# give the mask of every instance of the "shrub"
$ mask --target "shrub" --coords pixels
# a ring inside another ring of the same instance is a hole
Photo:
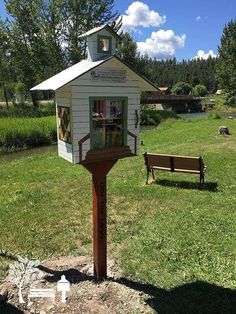
[[[221,117],[219,113],[217,112],[210,112],[208,116],[208,119],[221,119]]]
[[[156,125],[160,124],[160,122],[169,118],[173,118],[178,119],[179,117],[174,112],[165,110],[161,110],[145,109],[141,109],[140,114],[140,125]]]
[[[200,85],[196,85],[193,89],[193,95],[198,97],[202,97],[206,95],[207,95],[208,92],[206,86],[199,84]]]
[[[232,96],[228,98],[227,103],[228,104],[232,106],[236,106],[236,96]]]
[[[191,94],[193,88],[192,87],[189,83],[183,82],[178,82],[173,86],[172,91],[173,94],[182,95],[187,95]]]
[[[20,93],[25,94],[26,90],[26,87],[24,83],[20,82],[19,82],[17,83],[16,83],[15,87],[15,91],[16,93]]]

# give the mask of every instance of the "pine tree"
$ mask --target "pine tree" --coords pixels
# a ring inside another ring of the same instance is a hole
[[[121,34],[121,39],[117,49],[117,55],[125,62],[129,65],[135,68],[136,67],[137,55],[137,45],[132,39],[132,38],[129,33],[125,32],[126,33]]]
[[[221,88],[222,88],[228,92],[232,95],[236,95],[236,19],[230,21],[224,28],[221,40],[220,46],[218,47],[219,57],[217,64],[216,76]]]

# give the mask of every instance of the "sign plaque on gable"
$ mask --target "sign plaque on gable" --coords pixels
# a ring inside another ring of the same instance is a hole
[[[103,69],[102,69],[95,69],[90,72],[90,77],[92,81],[117,82],[126,82],[126,71],[124,70]]]

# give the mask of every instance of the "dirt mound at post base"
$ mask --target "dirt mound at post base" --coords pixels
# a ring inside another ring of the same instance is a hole
[[[21,313],[58,314],[63,313],[67,314],[88,313],[104,314],[119,313],[154,313],[146,302],[148,296],[125,285],[125,281],[121,279],[118,272],[116,263],[112,261],[108,261],[108,280],[101,282],[96,282],[93,276],[93,265],[91,259],[84,256],[78,257],[61,257],[57,259],[44,260],[39,267],[38,274],[33,282],[30,282],[30,286],[23,286],[22,293],[25,303],[19,303],[18,296],[18,288],[6,280],[0,287],[0,293],[2,296],[2,301],[0,298],[0,313]],[[54,289],[56,297],[54,301],[50,298],[46,297],[42,298],[32,298],[29,303],[28,296],[31,287],[43,289]],[[57,290],[57,282],[63,274],[70,283],[70,290],[67,294],[66,303],[61,303],[61,294]]]

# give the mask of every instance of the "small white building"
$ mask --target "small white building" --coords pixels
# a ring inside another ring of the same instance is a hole
[[[140,95],[141,91],[155,91],[159,89],[145,78],[141,76],[132,69],[115,55],[117,44],[119,37],[108,24],[94,29],[82,35],[87,41],[87,59],[82,61],[59,73],[31,89],[32,90],[55,90],[58,136],[58,152],[61,157],[75,164],[114,159],[137,155],[139,148],[139,121]]]

